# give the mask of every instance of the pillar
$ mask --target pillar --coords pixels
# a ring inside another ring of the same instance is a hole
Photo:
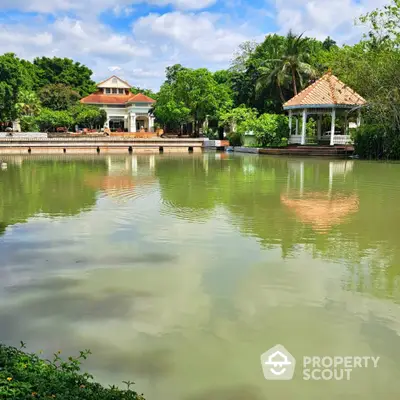
[[[305,109],[303,109],[303,113],[302,128],[301,144],[304,145],[306,144],[306,133],[307,115],[307,110]]]
[[[293,134],[292,133],[292,110],[289,110],[289,135]]]
[[[345,111],[345,115],[344,130],[344,134],[347,135],[348,135],[348,116],[346,112]]]
[[[149,119],[149,124],[148,128],[149,132],[153,132],[152,131],[154,127],[154,118],[155,117],[149,116],[148,121]]]
[[[317,126],[317,136],[318,140],[320,140],[322,136],[322,115],[321,113],[318,117]]]
[[[297,137],[299,134],[299,120],[297,115],[296,117],[296,131],[295,133]]]
[[[361,108],[358,109],[357,122],[357,127],[359,128],[361,125]]]
[[[132,114],[134,113],[130,114],[130,126],[129,131],[132,132],[136,132],[136,114]]]
[[[334,108],[332,108],[332,116],[331,127],[330,144],[332,147],[334,144],[335,126],[336,114],[336,109]]]

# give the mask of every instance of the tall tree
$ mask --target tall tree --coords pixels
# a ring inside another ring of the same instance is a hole
[[[0,56],[0,121],[10,121],[15,119],[17,115],[17,110],[15,106],[18,100],[19,90],[24,85],[20,60],[12,53],[8,53]]]
[[[265,76],[265,72],[261,75],[260,79],[267,82],[272,81],[279,85],[285,82],[288,76],[290,77],[293,92],[294,96],[298,94],[298,89],[303,87],[305,77],[310,78],[314,76],[315,74],[314,68],[308,63],[309,59],[308,46],[310,40],[302,35],[296,35],[291,31],[289,31],[280,57],[276,59],[267,60],[276,64],[275,68],[269,75]]]
[[[70,87],[60,83],[61,84],[50,84],[45,86],[39,90],[39,96],[43,106],[53,110],[66,110],[72,106],[76,104],[80,97],[78,92],[77,92]]]
[[[92,71],[86,66],[67,58],[59,58],[55,57],[53,58],[43,57],[34,59],[34,64],[37,68],[37,87],[40,88],[47,85],[60,83],[69,86],[76,91],[82,96],[88,95],[96,90],[95,82],[91,80]]]
[[[190,110],[194,123],[196,136],[198,134],[201,125],[209,115],[215,116],[219,110],[232,107],[232,101],[229,93],[225,85],[218,85],[214,78],[212,73],[204,68],[194,70],[190,69],[183,69],[177,74],[175,88],[176,97]]]

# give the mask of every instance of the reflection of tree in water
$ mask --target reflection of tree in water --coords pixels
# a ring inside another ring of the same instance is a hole
[[[230,222],[244,233],[257,237],[264,247],[280,246],[284,257],[295,257],[303,246],[315,257],[350,265],[347,287],[364,292],[380,292],[382,296],[392,296],[399,291],[397,282],[400,276],[400,246],[398,246],[400,220],[399,193],[394,184],[400,171],[400,165],[345,161],[308,160],[304,162],[282,158],[260,157],[233,157],[223,160],[216,159],[211,153],[206,160],[200,156],[188,162],[181,159],[161,159],[157,161],[156,174],[159,179],[163,201],[169,204],[168,212],[178,215],[183,211],[193,221],[209,219],[218,205],[229,211]],[[299,167],[303,162],[303,172]]]
[[[104,162],[92,159],[84,160],[77,159],[73,161],[59,158],[40,158],[36,159],[32,157],[22,160],[19,164],[13,163],[10,157],[7,170],[0,172],[0,233],[3,226],[3,232],[8,225],[26,221],[29,218],[39,214],[45,214],[51,216],[69,216],[76,215],[83,211],[91,208],[96,203],[96,191],[83,183],[88,173],[95,176],[104,174],[105,168]]]

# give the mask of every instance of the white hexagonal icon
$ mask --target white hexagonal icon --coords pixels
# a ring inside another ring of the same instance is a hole
[[[263,372],[265,379],[270,380],[290,380],[293,378],[295,369],[296,361],[294,357],[288,352],[284,346],[280,345],[277,345],[261,355],[261,361]]]

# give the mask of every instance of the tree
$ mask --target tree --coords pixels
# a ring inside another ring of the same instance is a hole
[[[19,119],[22,132],[30,132],[38,130],[38,128],[35,117],[40,113],[41,109],[41,105],[37,95],[35,92],[27,90],[20,90],[18,97],[18,101],[15,106],[17,114],[16,115]]]
[[[176,99],[173,87],[166,82],[161,87],[160,91],[158,95],[158,100],[155,106],[154,113],[157,119],[164,126],[164,130],[169,125],[173,130],[178,129],[181,134],[182,132],[182,125],[188,121],[190,117],[190,109],[185,106],[182,101]]]
[[[376,49],[382,46],[388,46],[391,48],[398,47],[400,43],[400,0],[392,0],[391,3],[385,6],[381,9],[376,9],[360,17],[359,20],[362,24],[368,25],[369,31],[365,38],[369,39],[372,48]]]
[[[330,51],[332,47],[336,47],[337,45],[336,41],[335,41],[329,36],[328,36],[323,43],[322,46],[324,50]]]
[[[167,67],[166,70],[166,81],[167,83],[172,85],[173,84],[176,82],[177,74],[181,71],[187,69],[180,64],[175,64],[175,65]]]
[[[36,93],[32,91],[25,90],[21,90],[18,95],[18,101],[15,106],[17,111],[17,115],[20,117],[26,116],[30,116],[30,117],[38,115],[41,109],[41,104],[39,99]]]
[[[70,112],[75,124],[85,128],[94,129],[97,127],[103,127],[107,119],[107,115],[106,111],[95,106],[92,106],[80,104],[71,108]]]
[[[242,106],[229,110],[221,114],[219,120],[219,125],[223,127],[227,127],[232,132],[236,132],[236,127],[244,122],[256,119],[258,114],[256,109],[247,108],[246,106],[242,105]]]
[[[76,104],[80,97],[79,94],[70,87],[60,83],[61,84],[50,84],[45,86],[39,90],[39,96],[43,106],[49,108],[53,110],[66,110],[72,106]]]
[[[232,107],[232,101],[225,85],[218,85],[214,79],[212,73],[204,68],[195,70],[189,69],[183,69],[177,73],[174,90],[176,98],[183,103],[185,107],[189,109],[193,118],[195,135],[198,135],[201,124],[204,122],[208,115],[217,116],[218,111]]]
[[[309,57],[308,46],[309,39],[302,36],[304,35],[296,35],[291,31],[288,32],[281,56],[275,59],[266,60],[272,62],[276,65],[272,71],[268,73],[268,70],[263,70],[259,80],[259,87],[264,83],[274,82],[280,90],[281,99],[283,99],[282,86],[284,84],[290,79],[294,96],[298,94],[298,89],[303,87],[304,81],[304,77],[310,78],[315,75],[314,69],[308,62]]]
[[[43,108],[38,116],[36,117],[36,121],[39,127],[40,131],[45,132],[54,132],[59,127],[64,127],[68,130],[74,123],[74,119],[68,111],[55,111],[47,108]]]
[[[37,88],[39,89],[50,84],[63,84],[70,87],[82,96],[86,96],[96,91],[95,83],[91,78],[93,73],[89,68],[79,63],[67,58],[53,58],[43,57],[34,59],[34,64],[37,69]]]
[[[17,116],[17,110],[15,106],[17,102],[20,88],[24,85],[20,61],[13,53],[6,53],[0,57],[0,121],[4,122],[14,120]]]

